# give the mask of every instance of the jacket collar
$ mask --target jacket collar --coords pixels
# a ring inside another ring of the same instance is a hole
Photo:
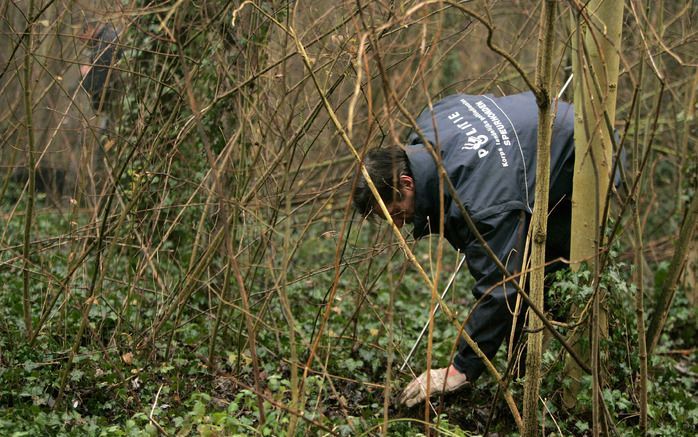
[[[438,231],[439,204],[439,185],[437,167],[430,152],[423,145],[419,144],[406,147],[406,152],[415,185],[415,214],[413,223],[414,227],[413,234],[415,238],[420,238],[431,233]]]

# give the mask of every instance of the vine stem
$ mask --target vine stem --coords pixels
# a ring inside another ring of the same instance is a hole
[[[28,166],[29,174],[27,200],[27,209],[24,223],[23,248],[24,267],[23,272],[23,314],[27,339],[32,339],[32,321],[30,291],[30,252],[31,228],[33,217],[35,198],[36,164],[34,156],[35,142],[32,118],[33,113],[32,90],[33,86],[30,82],[32,77],[33,25],[34,0],[30,0],[28,14],[28,31],[26,35],[27,41],[24,54],[24,95],[28,148]]]

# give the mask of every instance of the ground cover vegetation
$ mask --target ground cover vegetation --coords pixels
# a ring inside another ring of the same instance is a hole
[[[355,216],[349,195],[357,171],[357,157],[370,147],[403,142],[415,116],[429,101],[450,93],[511,93],[528,89],[522,74],[535,72],[541,5],[535,1],[281,2],[277,1],[71,2],[31,0],[0,3],[0,131],[0,435],[93,435],[98,436],[217,435],[515,435],[520,432],[498,386],[487,373],[464,391],[409,410],[395,403],[402,387],[428,366],[444,366],[455,351],[456,327],[439,312],[405,371],[399,369],[436,301],[390,227]],[[615,153],[625,158],[621,184],[610,193],[598,268],[558,272],[545,300],[547,314],[563,337],[590,322],[584,310],[601,288],[609,317],[608,336],[600,343],[601,397],[595,397],[590,374],[583,376],[573,409],[564,405],[566,350],[553,338],[543,352],[537,428],[542,435],[593,435],[595,407],[603,412],[604,430],[613,435],[690,436],[698,431],[696,336],[698,247],[695,240],[697,39],[695,1],[625,1],[615,128],[618,134]],[[585,20],[584,1],[558,2],[553,30],[554,89],[561,90],[571,71],[575,20]],[[416,243],[405,234],[416,261],[442,290],[460,258],[436,236]],[[444,300],[462,324],[470,311],[472,279],[463,268]],[[525,379],[504,347],[493,361],[520,407]],[[642,342],[647,344],[647,372],[643,372]],[[574,81],[561,96],[572,101]],[[581,335],[580,348],[590,348],[589,339]],[[666,323],[658,321],[668,299]]]

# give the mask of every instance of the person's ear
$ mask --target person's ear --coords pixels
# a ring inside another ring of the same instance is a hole
[[[399,180],[400,182],[400,188],[409,191],[414,191],[414,181],[412,177],[407,175],[401,175]]]

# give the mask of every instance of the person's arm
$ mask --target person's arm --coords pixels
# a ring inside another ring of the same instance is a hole
[[[490,360],[496,353],[504,338],[509,335],[516,303],[516,289],[509,283],[496,285],[503,280],[504,276],[476,239],[475,241],[463,245],[470,272],[477,279],[473,292],[477,299],[482,298],[473,310],[465,329]],[[427,396],[427,378],[429,378],[429,397],[442,393],[454,392],[477,378],[484,369],[484,365],[464,340],[460,339],[459,350],[452,365],[446,368],[432,369],[430,373],[425,372],[411,382],[402,393],[400,401],[410,407],[422,402]],[[478,228],[490,247],[512,275],[519,272],[525,243],[527,228],[527,217],[522,211],[509,211],[485,219],[478,224]],[[458,238],[463,242],[471,240],[464,223]]]
[[[505,277],[477,240],[473,239],[465,248],[465,254],[470,272],[476,280],[473,292],[474,297],[479,300],[470,315],[465,330],[490,360],[494,357],[504,339],[510,335],[516,300],[516,287],[510,282],[502,283]],[[512,275],[520,272],[526,238],[528,217],[521,211],[508,211],[485,219],[478,224],[478,228],[492,250]],[[474,381],[483,372],[485,365],[461,337],[458,346],[459,350],[453,361],[455,368],[466,375],[469,381]],[[523,320],[523,309],[517,319],[520,324]]]

